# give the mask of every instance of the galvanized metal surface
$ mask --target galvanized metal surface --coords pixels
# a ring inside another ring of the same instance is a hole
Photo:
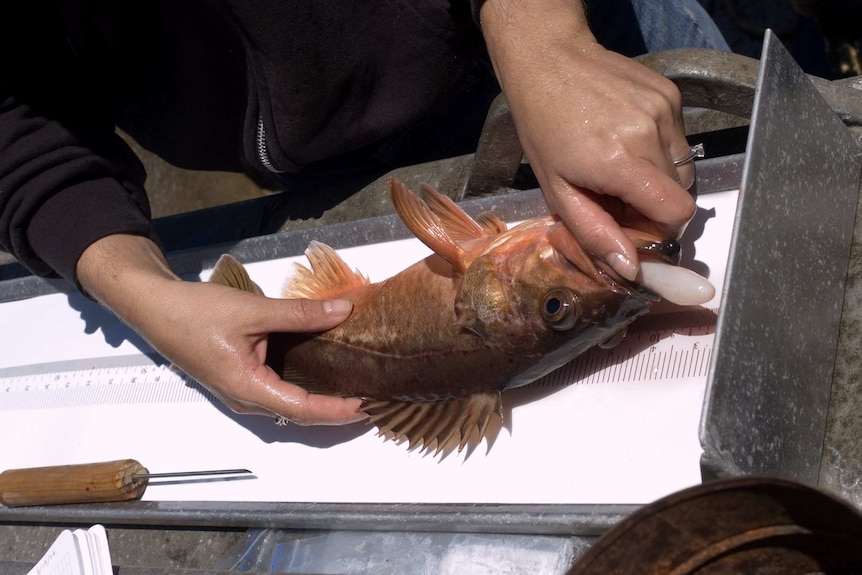
[[[458,533],[482,533],[595,536],[604,532],[638,507],[634,505],[589,505],[435,504],[356,504],[221,502],[160,502],[132,501],[120,503],[7,508],[0,506],[0,522],[35,523],[69,523],[76,524],[97,523],[123,525],[164,525],[188,527],[264,527],[298,529],[324,529],[386,531],[412,531]]]
[[[818,483],[847,268],[859,189],[860,166],[854,157],[858,152],[854,138],[816,91],[780,43],[771,35],[766,42],[738,209],[701,428],[704,474],[722,477],[749,474],[773,474],[814,484]]]

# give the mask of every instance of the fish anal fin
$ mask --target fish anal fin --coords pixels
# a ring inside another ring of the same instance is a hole
[[[287,298],[300,298],[323,299],[337,297],[367,285],[371,282],[367,277],[355,270],[351,269],[335,250],[325,244],[315,241],[311,241],[305,253],[311,268],[299,264],[295,264],[295,273],[285,286],[283,296]]]
[[[465,272],[468,266],[465,252],[443,223],[438,215],[434,213],[427,203],[417,196],[398,180],[390,178],[390,193],[393,205],[400,218],[415,236],[433,251],[448,262],[460,273]]]
[[[380,436],[386,436],[400,442],[407,442],[409,451],[418,447],[429,452],[435,446],[434,456],[438,455],[447,445],[455,444],[460,452],[474,436],[479,441],[484,437],[494,417],[502,420],[501,394],[497,391],[485,391],[462,397],[432,402],[381,401],[373,400],[364,401],[360,410],[369,415],[369,423],[377,426]]]
[[[243,265],[229,254],[223,254],[217,262],[209,279],[210,283],[222,285],[261,295],[264,295],[259,286],[253,282]]]

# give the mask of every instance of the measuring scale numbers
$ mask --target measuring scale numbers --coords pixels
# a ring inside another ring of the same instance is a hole
[[[12,409],[37,409],[93,405],[107,405],[145,403],[180,403],[206,400],[208,392],[187,377],[173,371],[166,365],[153,363],[153,359],[143,355],[90,359],[86,361],[88,365],[82,368],[83,361],[61,362],[36,366],[25,366],[11,370],[0,370],[0,411]]]
[[[622,341],[610,349],[594,348],[538,383],[544,386],[562,386],[571,383],[583,384],[652,381],[678,379],[703,379],[707,377],[713,345],[717,315],[716,310],[696,309],[676,312],[648,315],[633,323]]]

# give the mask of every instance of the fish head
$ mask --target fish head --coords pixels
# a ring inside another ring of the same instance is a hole
[[[484,339],[484,344],[527,359],[528,368],[513,379],[507,387],[524,385],[559,367],[594,346],[612,339],[638,317],[648,312],[651,303],[660,298],[647,289],[615,278],[586,253],[563,224],[549,219],[544,221],[531,221],[504,234],[473,260],[463,277],[456,300],[458,325]]]

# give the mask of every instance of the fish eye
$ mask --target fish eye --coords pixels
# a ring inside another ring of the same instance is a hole
[[[541,311],[543,320],[554,330],[561,331],[572,329],[580,315],[580,309],[575,296],[571,291],[564,289],[555,289],[546,294],[543,301]]]

